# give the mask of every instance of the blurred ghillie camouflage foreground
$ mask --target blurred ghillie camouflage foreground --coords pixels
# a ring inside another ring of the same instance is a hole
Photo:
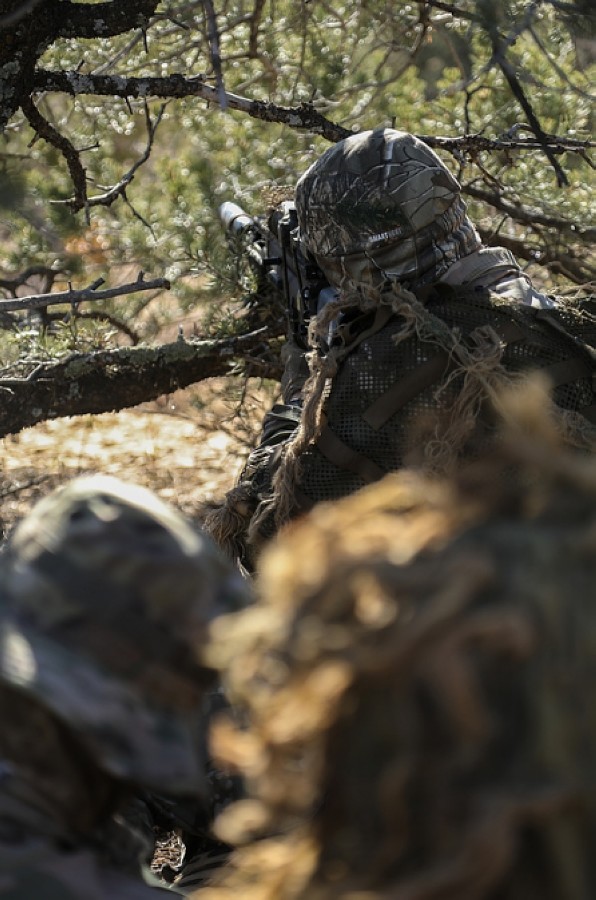
[[[219,821],[219,833],[241,845],[219,886],[199,893],[202,900],[389,897],[401,900],[521,900],[532,896],[556,900],[585,900],[596,895],[594,763],[596,756],[596,721],[593,714],[596,632],[596,462],[560,446],[541,383],[537,381],[502,398],[509,423],[494,453],[449,482],[427,480],[405,470],[334,505],[323,505],[283,534],[264,554],[260,576],[261,602],[244,613],[220,621],[216,662],[225,669],[232,698],[247,712],[249,728],[239,731],[222,721],[213,739],[218,757],[245,773],[251,798],[229,809]]]

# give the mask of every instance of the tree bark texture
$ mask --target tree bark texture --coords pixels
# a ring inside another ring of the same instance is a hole
[[[33,91],[33,80],[36,63],[45,50],[59,38],[105,38],[147,25],[157,5],[158,0],[129,0],[125,3],[108,2],[90,5],[62,0],[0,0],[0,132]]]
[[[45,420],[68,416],[114,411],[148,401],[209,378],[229,375],[232,370],[242,366],[245,373],[279,378],[281,373],[273,354],[268,352],[266,329],[244,335],[216,340],[181,340],[156,347],[140,346],[73,355],[64,360],[38,366],[28,378],[0,380],[0,438]]]

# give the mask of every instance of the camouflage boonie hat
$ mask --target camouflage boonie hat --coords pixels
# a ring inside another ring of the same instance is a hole
[[[299,179],[296,190],[296,207],[302,241],[332,282],[342,287],[347,280],[353,284],[378,285],[388,278],[417,285],[437,281],[454,262],[481,246],[477,232],[466,214],[466,205],[461,199],[459,183],[431,149],[413,135],[387,128],[352,135],[331,147]]]
[[[201,792],[204,777],[200,749],[200,707],[204,689],[212,682],[212,673],[201,660],[209,623],[217,614],[236,610],[248,603],[248,585],[219,552],[210,539],[193,527],[182,515],[146,489],[103,476],[78,477],[39,502],[16,529],[2,559],[2,620],[0,624],[0,679],[34,697],[72,730],[102,769],[117,777],[168,793]]]

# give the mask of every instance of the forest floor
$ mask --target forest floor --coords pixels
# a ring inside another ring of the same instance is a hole
[[[273,401],[275,385],[256,379],[244,380],[240,377],[210,379],[137,407],[113,413],[62,418],[44,422],[0,440],[0,538],[8,535],[16,523],[40,497],[75,476],[100,472],[148,487],[199,523],[206,508],[219,501],[233,484],[258,436],[263,415]],[[175,341],[181,329],[186,334],[202,333],[205,328],[205,308],[199,305],[189,313],[175,307],[172,295],[166,292],[155,296],[134,322],[142,340],[146,340],[145,328],[158,321],[157,331],[148,338],[151,345]],[[136,267],[124,267],[117,276],[124,283],[136,279]]]
[[[269,402],[267,391],[258,384],[243,396],[242,407],[236,390],[236,398],[226,397],[227,386],[222,379],[213,379],[151,403],[115,413],[74,417],[45,422],[0,441],[0,521],[6,536],[39,497],[77,475],[100,472],[148,487],[199,523],[205,509],[218,502],[232,485],[258,432],[260,418]]]

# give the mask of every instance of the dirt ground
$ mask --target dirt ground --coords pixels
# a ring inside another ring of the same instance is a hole
[[[56,486],[77,475],[100,472],[147,486],[195,520],[200,521],[205,508],[219,501],[234,481],[258,432],[259,421],[269,402],[269,393],[261,385],[249,386],[240,407],[238,396],[221,400],[227,384],[215,379],[150,403],[116,413],[68,418],[45,422],[0,441],[0,518],[5,537],[36,500]]]

